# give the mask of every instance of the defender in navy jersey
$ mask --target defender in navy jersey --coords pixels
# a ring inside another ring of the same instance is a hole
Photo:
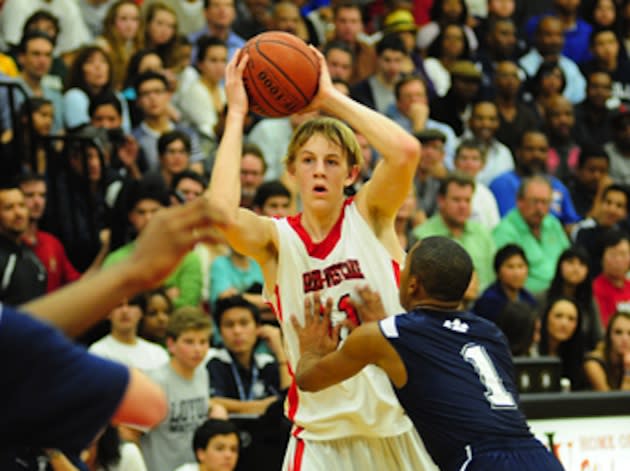
[[[301,327],[296,317],[292,319],[300,340],[301,358],[296,371],[296,382],[304,391],[318,391],[352,376],[369,364],[376,364],[388,374],[401,404],[417,428],[432,458],[442,470],[560,471],[564,468],[530,432],[524,416],[519,409],[510,352],[504,336],[494,324],[471,313],[458,310],[472,274],[472,261],[464,249],[454,241],[443,237],[430,237],[421,241],[410,251],[405,268],[401,276],[400,301],[408,313],[386,318],[378,293],[366,287],[358,290],[360,301],[353,302],[364,324],[354,330],[339,349],[339,327],[331,329],[330,314],[332,304],[328,299],[324,307],[317,295],[305,302],[305,324]],[[321,311],[324,315],[312,315]]]

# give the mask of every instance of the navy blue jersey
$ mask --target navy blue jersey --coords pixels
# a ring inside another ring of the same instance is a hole
[[[80,453],[107,423],[116,410],[125,392],[129,379],[129,372],[126,366],[91,355],[70,341],[58,330],[25,314],[0,304],[0,469],[13,469],[3,461],[5,450],[16,450],[23,447],[44,448],[59,448],[71,455]]]
[[[409,379],[403,388],[395,390],[401,404],[417,428],[429,453],[441,469],[457,469],[466,459],[466,447],[488,441],[533,439],[525,418],[519,409],[511,356],[504,335],[494,324],[469,312],[449,312],[418,309],[409,313],[385,319],[379,323],[382,332],[399,354],[406,368]]]

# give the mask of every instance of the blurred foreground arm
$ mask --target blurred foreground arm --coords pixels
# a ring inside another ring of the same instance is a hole
[[[101,319],[124,298],[128,298],[138,293],[159,285],[162,280],[167,277],[185,255],[199,242],[213,242],[216,238],[216,227],[227,222],[226,216],[207,198],[200,198],[187,204],[163,209],[153,218],[137,240],[136,248],[128,259],[72,284],[51,294],[34,300],[21,307],[27,312],[58,327],[70,336],[77,335]]]

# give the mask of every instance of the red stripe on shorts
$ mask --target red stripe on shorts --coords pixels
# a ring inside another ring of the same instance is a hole
[[[296,439],[297,441],[296,447],[294,455],[293,466],[292,471],[300,471],[303,459],[305,444],[304,440],[300,439]]]

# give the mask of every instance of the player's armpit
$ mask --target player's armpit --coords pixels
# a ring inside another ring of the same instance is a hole
[[[374,340],[382,336],[376,323],[361,325],[351,333],[343,344],[341,348],[322,357],[313,356],[305,353],[299,361],[295,377],[298,387],[304,391],[313,392],[319,391],[349,378],[361,371],[364,367],[370,364],[377,364],[382,358],[380,347],[383,343]]]
[[[276,255],[278,246],[277,237],[275,226],[272,220],[266,217],[262,217],[247,209],[240,208],[237,213],[236,217],[223,227],[223,232],[231,247],[239,252],[256,260],[262,266],[272,256]]]

